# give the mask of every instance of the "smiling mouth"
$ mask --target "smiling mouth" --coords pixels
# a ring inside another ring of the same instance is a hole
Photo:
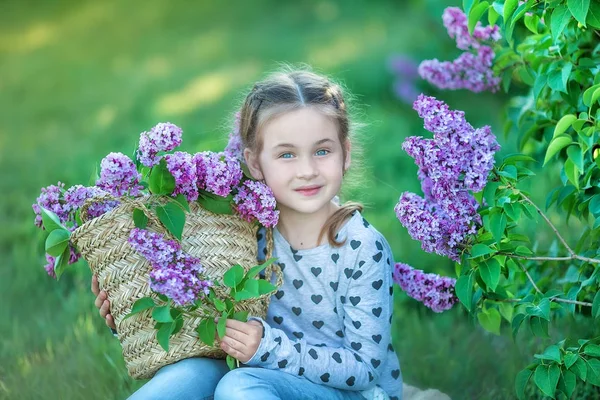
[[[310,187],[295,189],[295,191],[305,196],[311,196],[316,194],[320,191],[321,187],[322,186],[312,186]]]

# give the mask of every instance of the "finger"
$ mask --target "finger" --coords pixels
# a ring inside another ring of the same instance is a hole
[[[106,292],[102,291],[97,295],[95,302],[95,304],[96,308],[100,308],[104,302],[106,300],[107,300]]]
[[[245,343],[229,336],[225,336],[221,339],[220,344],[222,345],[224,344],[238,351],[243,352],[247,347]]]
[[[223,340],[220,344],[221,349],[233,357],[238,359],[242,358],[243,359],[246,359],[244,351],[237,347],[231,345],[230,342],[223,342]]]
[[[114,321],[114,319],[111,314],[107,314],[105,320],[107,325],[111,328],[116,330],[116,325]]]
[[[94,295],[98,296],[100,290],[99,289],[98,279],[96,275],[93,275],[92,278],[91,289],[94,294]]]
[[[105,300],[99,310],[100,315],[104,318],[106,318],[106,315],[109,314],[109,301],[107,300]]]
[[[242,322],[234,319],[227,319],[226,326],[229,330],[230,329],[240,332],[245,335],[248,335],[252,333],[255,328],[252,327],[252,325],[246,322]]]

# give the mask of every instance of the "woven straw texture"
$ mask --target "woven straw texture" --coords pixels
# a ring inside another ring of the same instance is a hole
[[[72,233],[71,239],[98,278],[100,289],[107,292],[129,375],[137,380],[151,378],[159,368],[183,359],[197,356],[223,359],[227,355],[219,348],[211,348],[202,343],[194,329],[200,322],[200,317],[186,318],[182,329],[170,339],[169,351],[165,352],[156,339],[156,332],[150,309],[125,319],[137,299],[148,296],[156,298],[149,286],[150,263],[133,249],[128,242],[129,233],[135,227],[132,216],[135,207],[144,210],[149,219],[146,229],[161,233],[167,233],[157,218],[143,206],[148,200],[162,201],[158,198],[142,198],[137,200],[123,199],[121,205],[107,213],[84,223]],[[193,256],[200,258],[208,276],[221,282],[224,273],[234,264],[240,264],[246,271],[257,263],[257,226],[242,220],[234,215],[218,215],[207,211],[194,202],[190,204],[191,212],[187,213],[181,244],[184,251]],[[236,311],[249,311],[249,315],[265,318],[271,294],[266,294],[257,299],[250,299],[240,303]],[[270,278],[277,277],[277,287],[282,283],[282,272],[275,263],[266,269],[266,276]],[[271,256],[273,245],[271,230],[267,230],[267,258]],[[86,206],[99,199],[87,200],[81,212],[82,220],[86,220]],[[221,288],[215,288],[219,296]]]

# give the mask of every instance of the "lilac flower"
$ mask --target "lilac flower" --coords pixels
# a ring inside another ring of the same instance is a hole
[[[464,119],[464,112],[450,110],[446,104],[433,98],[420,95],[413,107],[424,120],[424,127],[435,135],[432,140],[419,137],[408,137],[403,144],[403,149],[415,159],[425,198],[406,192],[402,194],[395,208],[396,215],[413,239],[421,241],[423,250],[436,253],[458,261],[462,250],[468,241],[469,236],[475,234],[481,223],[481,217],[478,213],[479,205],[470,192],[479,192],[484,188],[489,174],[494,164],[494,154],[500,147],[489,127],[475,129]]]
[[[229,140],[224,152],[228,155],[235,159],[239,160],[240,162],[244,162],[244,158],[243,153],[244,148],[241,136],[240,135],[240,123],[241,113],[237,112],[235,115],[235,119],[233,129],[229,136]]]
[[[64,199],[69,210],[72,215],[81,208],[87,199],[109,195],[109,193],[104,190],[94,186],[90,187],[85,187],[81,185],[74,185],[65,192]],[[90,205],[87,209],[87,214],[89,219],[95,218],[113,209],[121,203],[116,200],[101,200]],[[73,216],[73,230],[78,226]]]
[[[153,269],[150,273],[150,285],[151,289],[172,299],[175,304],[182,306],[193,303],[201,294],[208,295],[212,282],[208,280],[203,280],[199,278],[199,274],[203,273],[204,269],[201,264],[199,259],[188,255],[180,250],[174,254],[172,263],[164,265],[153,265]]]
[[[174,152],[176,153],[166,155],[165,160],[169,171],[175,179],[175,188],[172,195],[175,197],[179,194],[183,194],[189,202],[194,201],[198,198],[198,190],[196,185],[197,181],[197,169],[190,154],[183,152]]]
[[[191,256],[183,252],[179,243],[175,241],[165,239],[164,235],[140,229],[134,227],[129,238],[129,242],[134,249],[150,262],[152,269],[150,273],[150,286],[153,291],[166,295],[178,305],[187,305],[193,303],[200,295],[209,293],[208,288],[212,286],[212,281],[201,279],[201,275],[204,271],[199,259]]]
[[[55,213],[63,224],[67,222],[69,218],[69,206],[64,203],[61,198],[64,187],[64,183],[58,182],[57,185],[52,185],[41,189],[41,193],[36,200],[32,207],[36,216],[35,219],[35,225],[43,229],[43,225],[40,206]]]
[[[100,176],[95,185],[115,196],[122,196],[124,195],[135,196],[139,195],[142,187],[139,183],[142,177],[137,170],[135,165],[131,159],[122,153],[117,153],[113,152],[108,154],[101,162],[101,171]]]
[[[439,313],[449,309],[459,301],[454,291],[456,280],[448,277],[442,277],[436,274],[428,273],[427,274],[420,270],[414,269],[406,264],[396,262],[393,274],[393,280],[411,297],[423,303],[435,312]]]
[[[390,58],[388,62],[388,69],[397,76],[393,86],[396,97],[405,103],[412,104],[417,97],[419,92],[416,86],[416,81],[419,76],[418,71],[418,65],[415,60],[407,56],[401,55],[395,55]]]
[[[499,27],[495,25],[483,27],[480,22],[477,23],[472,36],[468,32],[468,19],[464,12],[459,7],[449,7],[444,10],[442,18],[449,36],[455,40],[458,49],[467,50],[471,48],[477,49],[482,41],[490,41],[497,42],[501,37]]]
[[[466,52],[461,55],[455,60],[451,62],[445,61],[441,62],[436,59],[423,61],[419,67],[419,73],[421,77],[438,88],[451,90],[466,89],[476,93],[488,90],[495,92],[499,89],[501,79],[497,77],[492,69],[492,62],[495,55],[492,49],[487,46],[482,46],[477,49],[477,54]]]
[[[133,248],[151,263],[157,265],[166,265],[172,260],[173,254],[182,249],[180,245],[176,240],[168,240],[164,238],[164,235],[146,230],[137,228],[133,228],[130,234],[128,242]]]
[[[47,263],[44,266],[44,268],[50,277],[56,279],[56,275],[54,271],[55,257],[52,256],[46,253],[46,255],[45,253]]]
[[[257,181],[247,180],[242,183],[233,199],[236,205],[235,208],[241,218],[249,222],[257,220],[264,226],[268,227],[272,227],[277,224],[279,216],[279,211],[275,210],[276,202],[271,189],[267,185]]]
[[[230,155],[222,152],[217,153],[213,152],[203,152],[195,154],[193,159],[196,164],[198,181],[197,185],[199,189],[202,189],[220,196],[225,197],[229,195],[234,187],[238,185],[242,178],[243,174],[239,161]]]
[[[140,134],[140,138],[137,156],[139,161],[144,165],[148,167],[151,167],[159,163],[161,157],[157,153],[170,151],[179,146],[182,141],[182,130],[174,124],[168,123],[159,123],[148,132],[143,132]]]

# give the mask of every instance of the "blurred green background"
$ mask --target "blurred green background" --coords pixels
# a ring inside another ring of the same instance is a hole
[[[269,0],[224,2],[190,1],[4,1],[0,2],[0,253],[4,264],[0,269],[0,399],[124,399],[144,383],[128,377],[117,340],[110,334],[93,305],[89,271],[81,261],[57,283],[45,274],[43,245],[31,207],[42,187],[58,182],[86,185],[97,163],[111,151],[131,154],[141,132],[164,120],[184,128],[183,151],[218,150],[225,146],[233,115],[247,89],[265,73],[277,69],[280,62],[305,63],[343,83],[355,97],[356,118],[367,125],[360,134],[364,157],[363,180],[348,195],[367,204],[366,217],[388,238],[397,259],[419,269],[454,276],[454,267],[448,260],[424,253],[395,218],[393,208],[402,190],[420,191],[413,161],[400,148],[405,136],[424,134],[419,118],[409,105],[397,99],[392,88],[395,77],[388,68],[389,56],[402,53],[419,60],[430,58],[450,59],[459,55],[440,22],[443,9],[460,1],[321,1],[285,2]],[[544,345],[524,334],[514,343],[509,334],[499,337],[486,333],[460,308],[436,315],[406,296],[397,286],[393,335],[406,383],[424,388],[431,386],[447,393],[454,399],[513,399],[513,378]],[[437,92],[419,82],[422,89],[447,101],[452,108],[465,110],[473,126],[491,124],[506,153],[515,147],[501,136],[502,107],[507,99],[503,95]],[[571,333],[588,334],[585,321],[561,320],[552,335],[558,339]],[[557,183],[555,171],[535,181],[542,190]]]

